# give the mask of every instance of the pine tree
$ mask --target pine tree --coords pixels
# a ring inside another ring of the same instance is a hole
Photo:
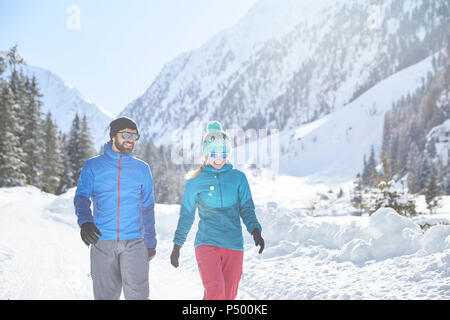
[[[96,152],[93,146],[93,139],[87,119],[86,115],[84,115],[81,122],[80,143],[80,159],[84,166],[84,162],[88,159],[92,157],[96,154]]]
[[[0,186],[17,186],[24,185],[26,181],[25,175],[23,173],[25,165],[23,161],[24,153],[21,147],[20,140],[21,127],[20,124],[20,106],[16,102],[16,98],[10,84],[12,80],[10,77],[9,81],[0,81],[0,163]],[[14,48],[8,52],[8,58],[10,55],[14,56],[14,61],[8,60],[8,65],[16,70]],[[2,63],[2,70],[4,70],[5,63]]]
[[[363,168],[361,177],[363,185],[369,185],[369,173],[368,169],[367,164],[366,154],[364,154],[363,159]]]
[[[5,72],[6,66],[5,60],[1,55],[0,57],[0,75],[3,74],[4,70]]]
[[[373,186],[374,180],[377,174],[376,166],[375,153],[374,148],[375,147],[371,146],[371,150],[369,158],[366,163],[365,155],[364,154],[364,159],[362,179],[363,185],[369,186]]]
[[[42,102],[38,99],[43,96],[39,91],[35,76],[33,76],[31,80],[25,78],[25,87],[23,101],[25,103],[22,108],[21,117],[21,121],[23,124],[23,131],[20,139],[22,147],[25,153],[24,160],[25,165],[24,172],[28,184],[31,184],[41,188],[41,185],[39,179],[42,173],[42,161],[41,157],[44,150],[42,114],[41,113],[41,108]]]
[[[71,169],[72,175],[76,185],[77,182],[83,165],[84,165],[84,161],[82,160],[82,156],[80,156],[81,136],[81,125],[80,120],[78,114],[76,114],[72,122],[71,131],[70,129],[68,144],[68,148],[67,152],[70,159]]]
[[[368,207],[369,209],[369,215],[373,214],[377,210],[382,207],[389,207],[394,209],[398,214],[410,217],[416,215],[416,210],[414,201],[410,198],[408,193],[404,189],[400,192],[394,188],[395,182],[393,178],[394,176],[390,159],[382,152],[381,156],[383,171],[381,174],[377,174],[375,181],[374,188],[371,189],[370,199]]]
[[[43,191],[55,194],[57,193],[60,182],[64,158],[63,157],[57,135],[57,127],[52,120],[50,111],[46,116],[44,124],[44,151],[42,155],[42,165],[41,188]]]
[[[365,205],[363,199],[363,183],[362,176],[358,173],[353,183],[354,185],[351,196],[351,202],[352,206],[358,210],[358,215],[361,215],[364,209],[365,209]]]
[[[423,190],[425,189],[426,185],[432,171],[432,167],[431,162],[427,156],[426,154],[422,153],[419,158],[419,166],[418,179],[418,183],[419,193],[423,194]]]
[[[17,115],[19,107],[14,102],[12,98],[12,93],[6,85],[2,91],[0,102],[0,123],[2,124],[0,127],[0,186],[18,186],[26,184],[26,178],[23,173],[25,164],[22,160],[24,156],[18,135],[19,130],[17,125],[19,121]]]
[[[62,149],[63,163],[62,170],[56,194],[60,194],[65,193],[69,189],[75,186],[76,182],[73,175],[71,159],[69,153],[69,137],[63,133],[59,133],[59,143]]]
[[[417,145],[413,142],[411,145],[408,153],[407,168],[408,175],[407,180],[408,188],[409,192],[414,194],[420,191],[419,182],[418,178],[420,174],[419,166],[420,154]]]
[[[435,168],[433,168],[428,180],[425,186],[424,194],[425,196],[425,200],[427,204],[427,208],[430,210],[430,214],[432,214],[434,209],[436,209],[439,205],[440,197],[442,194],[442,190],[440,186],[437,181],[437,172]]]
[[[384,116],[383,128],[382,143],[382,151],[386,153],[387,151],[388,153],[389,144],[391,137],[391,131],[392,133],[391,124],[391,111],[387,111]],[[396,109],[394,103],[391,109]]]
[[[436,150],[435,143],[435,139],[436,138],[432,137],[426,146],[426,148],[428,155],[430,158],[434,158],[436,155],[437,151]]]
[[[447,174],[446,173],[443,177],[444,181],[443,182],[443,186],[444,190],[443,190],[446,195],[450,195],[450,174],[448,174],[450,171],[450,158],[449,156],[445,169],[444,169]],[[450,150],[449,151],[450,153]]]

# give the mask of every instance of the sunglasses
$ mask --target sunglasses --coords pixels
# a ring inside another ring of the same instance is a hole
[[[126,140],[128,140],[131,136],[134,141],[138,141],[140,137],[141,136],[137,133],[123,132],[117,132],[122,134],[122,138]]]
[[[219,153],[210,153],[211,158],[217,158],[219,157]],[[221,157],[224,159],[228,157],[228,153],[221,153]]]

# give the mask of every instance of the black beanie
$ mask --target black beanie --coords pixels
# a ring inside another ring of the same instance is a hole
[[[116,134],[118,132],[126,128],[136,130],[138,134],[137,124],[131,119],[127,117],[121,117],[114,120],[110,123],[110,137],[111,141],[112,139]]]

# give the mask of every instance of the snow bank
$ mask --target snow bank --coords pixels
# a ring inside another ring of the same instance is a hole
[[[256,213],[263,227],[263,235],[267,246],[260,256],[251,236],[244,230],[245,248],[243,276],[240,285],[238,299],[450,299],[450,225],[435,225],[424,231],[414,221],[400,216],[392,209],[381,209],[369,217],[343,216],[311,217],[302,213],[304,209],[296,209],[273,202],[263,206],[257,206]],[[89,251],[80,239],[73,206],[74,188],[60,196],[46,194],[33,187],[0,188],[0,278],[0,299],[92,299],[92,283],[89,277]],[[173,236],[179,216],[179,205],[156,204],[155,211],[158,250],[150,271],[151,297],[155,299],[201,299],[203,291],[193,248],[198,219],[197,217],[180,256],[180,268],[172,268],[169,261]]]
[[[267,246],[267,252],[263,257],[272,258],[276,255],[280,256],[294,251],[292,244],[317,246],[321,245],[328,249],[334,249],[339,250],[334,259],[341,262],[348,261],[356,263],[361,263],[371,260],[381,260],[398,256],[413,254],[421,250],[429,254],[450,248],[450,225],[436,225],[423,232],[419,225],[408,218],[401,216],[394,210],[390,208],[381,208],[369,217],[349,217],[338,223],[339,218],[334,220],[310,217],[286,208],[257,207],[257,215],[261,222]],[[275,249],[270,249],[271,245]]]
[[[450,225],[436,225],[427,230],[423,236],[421,240],[423,249],[427,251],[428,253],[432,253],[442,251],[450,248]]]
[[[407,254],[412,254],[421,248],[420,241],[422,236],[422,232],[420,227],[409,219],[399,215],[393,208],[381,208],[371,215],[369,225],[366,231],[368,233],[370,250],[371,254],[374,259],[379,260],[391,257]]]
[[[70,226],[78,228],[78,226],[73,203],[75,194],[76,188],[70,188],[66,193],[62,194],[57,197],[48,205],[46,207],[43,213],[46,217],[65,224]]]
[[[429,254],[442,251],[450,248],[450,225],[436,225],[432,226],[424,232],[419,224],[408,218],[399,215],[393,208],[381,208],[369,217],[312,217],[305,214],[300,210],[283,207],[279,207],[273,203],[269,203],[265,206],[256,206],[256,214],[263,228],[263,235],[266,242],[266,249],[263,254],[264,259],[269,259],[294,254],[299,246],[321,246],[326,249],[334,249],[334,259],[339,262],[347,261],[359,264],[372,260],[378,261],[398,256],[414,254]],[[171,242],[177,225],[179,213],[179,205],[156,204],[155,211],[156,230],[158,241]],[[77,228],[76,218],[74,213],[73,202],[75,187],[51,201],[44,212],[49,218]],[[198,218],[197,216],[186,241],[193,241],[197,230]],[[245,243],[251,247],[255,244],[243,225]]]

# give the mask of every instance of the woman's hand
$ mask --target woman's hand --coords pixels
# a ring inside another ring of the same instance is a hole
[[[170,258],[171,263],[176,269],[179,265],[179,260],[180,250],[181,246],[176,244],[174,244],[172,252]]]
[[[261,235],[261,232],[259,228],[255,228],[251,233],[253,237],[255,244],[255,246],[260,246],[259,254],[261,254],[263,252],[264,248],[265,245],[264,240]]]

